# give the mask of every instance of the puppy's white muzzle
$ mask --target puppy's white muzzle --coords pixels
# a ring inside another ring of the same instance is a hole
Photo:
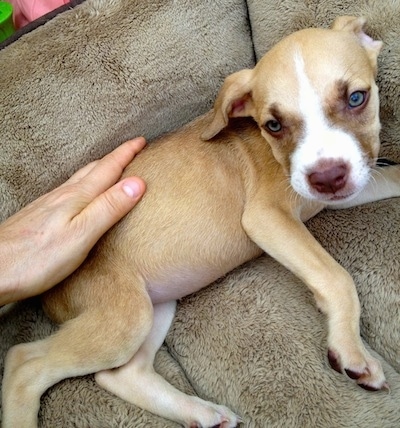
[[[326,203],[334,203],[355,197],[366,185],[370,176],[370,169],[367,157],[363,152],[359,143],[353,136],[342,130],[331,128],[321,129],[317,132],[311,132],[302,139],[291,157],[291,183],[294,190],[307,199],[317,200]]]

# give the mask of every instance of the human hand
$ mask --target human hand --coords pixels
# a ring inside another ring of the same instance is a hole
[[[90,250],[101,236],[135,206],[145,191],[145,184],[140,178],[134,177],[125,178],[116,184],[124,169],[133,158],[145,145],[144,138],[137,138],[123,144],[102,159],[89,164],[77,172],[67,181],[59,187],[37,199],[0,225],[0,305],[32,296],[44,292],[71,274],[84,260]]]

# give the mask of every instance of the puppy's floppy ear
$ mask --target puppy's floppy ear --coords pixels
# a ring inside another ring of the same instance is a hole
[[[332,25],[332,30],[345,31],[355,34],[366,51],[369,57],[372,66],[376,74],[377,64],[377,58],[383,44],[381,41],[374,40],[363,31],[364,26],[366,22],[366,19],[362,17],[344,16],[336,18]]]
[[[253,111],[253,102],[251,94],[251,82],[253,74],[253,70],[249,69],[244,69],[227,77],[218,95],[214,105],[213,118],[211,122],[204,131],[200,137],[204,140],[209,140],[215,136],[228,125],[229,119],[231,117],[240,117],[251,116]]]
[[[363,17],[345,16],[340,16],[336,18],[331,26],[332,31],[333,30],[353,32],[357,34],[361,32],[367,20]]]

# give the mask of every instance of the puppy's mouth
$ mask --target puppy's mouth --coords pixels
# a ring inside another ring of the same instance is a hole
[[[346,196],[339,195],[335,195],[329,198],[328,200],[333,202],[337,201],[341,201],[346,200],[352,197],[354,197],[353,194],[349,194],[351,195],[344,195]]]
[[[311,186],[306,186],[306,190],[305,192],[300,189],[296,189],[303,197],[329,205],[333,205],[338,204],[349,201],[356,197],[361,193],[365,186],[368,180],[366,179],[354,182],[353,180],[349,179],[344,186],[340,190],[334,191],[327,191],[321,192]]]
[[[359,194],[361,190],[352,192],[342,195],[337,195],[335,194],[327,199],[326,202],[333,202],[331,203],[337,202],[341,202],[350,200],[357,196]]]
[[[342,202],[347,201],[352,199],[358,195],[360,191],[347,191],[346,193],[334,194],[319,193],[314,191],[311,195],[311,199],[314,199],[327,204],[333,204]]]
[[[348,201],[356,197],[362,190],[364,186],[354,186],[350,185],[338,192],[334,193],[325,193],[319,192],[314,189],[308,188],[307,192],[296,190],[299,194],[306,198],[323,203],[328,205],[332,205],[337,204]]]

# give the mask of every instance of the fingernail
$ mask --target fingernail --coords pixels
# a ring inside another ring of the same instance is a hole
[[[122,187],[123,190],[126,195],[132,198],[137,198],[140,194],[141,193],[140,186],[136,181],[128,181],[124,183]]]

